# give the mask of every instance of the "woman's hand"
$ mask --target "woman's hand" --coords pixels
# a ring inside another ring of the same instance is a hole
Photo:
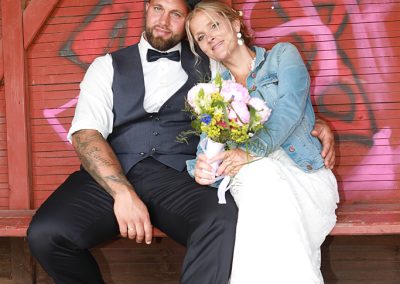
[[[214,176],[212,167],[207,158],[204,154],[199,154],[197,158],[197,161],[195,166],[194,175],[196,182],[202,185],[209,185],[215,182],[215,176]]]
[[[219,154],[209,160],[210,164],[217,161],[223,160],[217,171],[216,175],[219,176],[223,175],[224,176],[233,176],[237,174],[244,165],[253,160],[253,157],[249,155],[246,151],[237,148],[232,150],[226,151]]]

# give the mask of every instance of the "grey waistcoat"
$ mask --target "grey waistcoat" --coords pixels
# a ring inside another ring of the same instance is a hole
[[[189,114],[183,111],[185,106],[185,100],[189,89],[197,83],[209,77],[208,60],[201,60],[201,64],[195,65],[195,59],[190,50],[187,43],[182,42],[181,60],[182,66],[188,75],[188,80],[170,99],[166,101],[157,113],[147,113],[144,109],[143,104],[145,92],[143,73],[139,52],[137,44],[112,53],[114,73],[112,88],[113,92],[113,110],[114,116],[113,131],[107,139],[117,156],[126,174],[136,163],[150,156],[162,163],[179,171],[183,171],[185,167],[185,161],[194,158],[199,137],[191,136],[188,140],[188,144],[176,142],[176,137],[184,130],[190,129],[191,118]]]

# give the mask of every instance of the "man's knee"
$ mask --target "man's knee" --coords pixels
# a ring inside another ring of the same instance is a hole
[[[51,249],[53,242],[54,237],[52,235],[53,231],[51,227],[52,226],[40,221],[42,220],[33,219],[33,220],[29,226],[27,233],[27,240],[32,253],[36,256],[49,253]]]
[[[238,214],[238,210],[236,204],[232,198],[228,198],[226,204],[217,204],[213,207],[205,211],[205,215],[203,219],[204,225],[209,226],[210,229],[215,228],[226,231],[226,233],[230,234],[235,231],[237,222]]]

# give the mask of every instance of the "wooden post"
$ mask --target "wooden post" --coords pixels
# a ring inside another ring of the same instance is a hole
[[[30,130],[28,122],[28,109],[26,62],[23,35],[23,16],[24,0],[2,0],[1,4],[2,14],[3,47],[4,69],[4,78],[6,109],[7,125],[7,135],[8,169],[10,193],[9,198],[9,209],[29,209],[31,206],[31,196],[30,192],[31,184],[31,172],[30,145],[29,136]]]

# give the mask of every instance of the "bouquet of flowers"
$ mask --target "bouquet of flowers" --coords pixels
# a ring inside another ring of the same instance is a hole
[[[268,119],[271,113],[271,109],[266,104],[264,100],[256,97],[251,97],[247,89],[241,84],[228,80],[223,80],[218,74],[213,82],[207,83],[202,83],[198,84],[189,90],[187,99],[188,109],[193,115],[192,126],[194,130],[190,130],[183,133],[177,139],[185,142],[185,136],[189,134],[195,134],[199,135],[203,133],[208,137],[199,144],[203,149],[206,156],[210,158],[227,148],[232,148],[240,144],[247,144],[253,135],[259,131],[265,129],[264,124]],[[215,173],[220,163],[214,163],[212,166]]]
[[[268,119],[271,113],[271,110],[262,99],[255,97],[250,97],[248,90],[241,84],[228,80],[222,80],[218,74],[214,81],[209,83],[201,83],[193,87],[188,93],[187,101],[189,105],[189,109],[195,117],[192,124],[196,134],[205,133],[208,138],[216,142],[226,144],[229,146],[245,143],[247,143],[254,134],[264,128],[264,124]]]

